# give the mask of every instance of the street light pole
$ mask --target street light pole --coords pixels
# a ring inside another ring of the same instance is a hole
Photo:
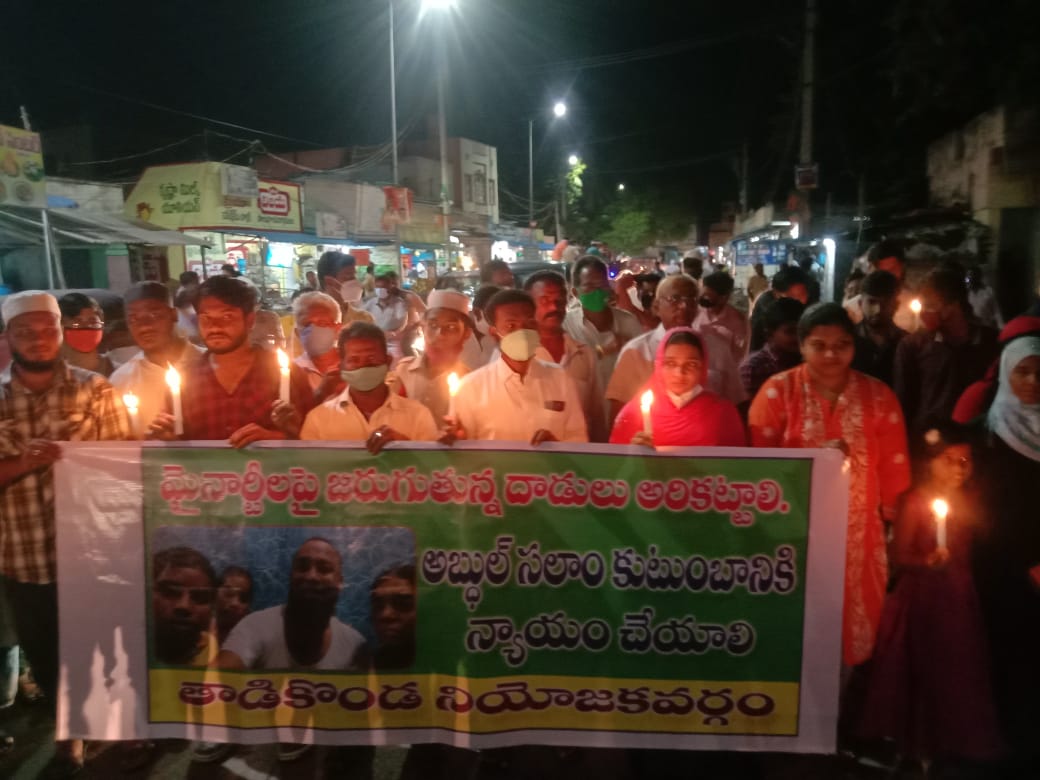
[[[533,173],[533,126],[534,120],[528,118],[528,161],[529,165],[528,186],[528,228],[534,220],[533,182],[534,178]]]
[[[441,178],[441,195],[444,251],[449,268],[451,264],[450,226],[451,204],[449,197],[448,181],[450,175],[447,154],[447,140],[445,102],[446,54],[443,43],[440,47],[438,68],[437,83],[438,123]],[[436,268],[433,275],[436,276]]]
[[[394,23],[394,0],[388,0],[389,22],[389,55],[390,77],[391,122],[392,144],[392,174],[393,186],[397,186],[399,182],[398,155],[398,141],[396,98],[395,36]]]

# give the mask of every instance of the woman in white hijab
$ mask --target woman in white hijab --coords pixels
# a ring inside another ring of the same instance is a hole
[[[989,536],[977,551],[977,582],[989,629],[995,699],[1006,737],[1012,749],[1015,770],[1040,767],[1040,745],[1035,707],[1040,699],[1040,502],[1035,491],[1040,484],[1040,336],[1024,336],[1008,343],[1001,354],[998,392],[986,416],[986,442],[979,455],[986,478],[993,523]]]

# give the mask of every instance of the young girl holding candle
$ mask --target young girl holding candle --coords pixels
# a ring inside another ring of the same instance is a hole
[[[969,432],[952,422],[930,428],[923,438],[927,460],[922,480],[905,495],[896,523],[891,558],[897,582],[885,603],[872,664],[860,732],[864,738],[892,738],[905,758],[926,760],[955,758],[986,761],[999,757],[1002,749],[989,679],[985,633],[971,568],[972,546],[985,529],[984,511],[972,484],[973,460]]]

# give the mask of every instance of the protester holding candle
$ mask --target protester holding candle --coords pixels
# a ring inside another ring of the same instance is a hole
[[[899,404],[893,392],[881,382],[851,369],[854,350],[854,327],[845,310],[837,303],[821,303],[808,308],[799,321],[798,332],[804,364],[772,376],[760,389],[749,409],[749,425],[752,444],[759,447],[834,447],[842,450],[848,459],[850,479],[843,627],[843,659],[848,667],[870,659],[887,583],[884,522],[894,520],[898,498],[910,484],[906,434]]]
[[[178,316],[168,287],[158,282],[140,282],[131,286],[123,296],[127,323],[131,336],[141,351],[132,357],[112,374],[110,380],[120,398],[130,393],[138,399],[138,413],[134,422],[138,435],[143,435],[148,426],[165,407],[168,391],[165,375],[170,365],[182,371],[186,361],[200,354],[200,349],[178,334],[177,326]]]
[[[1005,735],[1025,764],[1005,776],[1034,777],[1040,764],[1036,703],[1040,698],[1040,510],[1037,506],[1035,488],[1040,482],[1040,336],[1030,335],[1010,341],[1001,353],[997,394],[985,417],[986,445],[979,453],[993,524],[991,533],[980,546],[977,571],[979,590],[989,631],[995,695]]]
[[[898,581],[885,603],[866,692],[861,734],[867,738],[892,738],[905,758],[992,760],[1003,751],[988,673],[988,652],[983,621],[971,570],[972,546],[986,531],[984,507],[972,483],[973,461],[969,431],[952,422],[932,426],[921,439],[926,462],[920,482],[904,497],[895,525],[892,562]]]
[[[185,440],[225,440],[234,447],[242,447],[260,440],[294,438],[303,417],[313,402],[313,395],[304,372],[295,366],[291,373],[291,404],[279,400],[281,375],[275,353],[249,344],[249,334],[253,326],[258,299],[257,288],[236,278],[217,276],[207,280],[200,286],[198,312],[199,330],[207,351],[185,363],[179,374]],[[151,433],[158,438],[175,439],[174,409],[171,405],[151,424]]]
[[[653,374],[649,384],[653,399],[649,410],[650,430],[645,425],[641,405],[642,393],[624,405],[616,420],[609,442],[617,444],[636,444],[644,446],[745,446],[747,442],[744,427],[734,404],[704,387],[709,356],[699,335],[691,328],[680,327],[668,331],[658,346]]]

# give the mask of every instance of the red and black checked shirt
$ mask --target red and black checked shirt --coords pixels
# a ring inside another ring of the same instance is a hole
[[[272,429],[271,410],[279,395],[280,373],[275,353],[257,348],[254,352],[255,362],[232,393],[228,393],[220,383],[212,366],[207,352],[185,364],[181,379],[182,408],[184,420],[184,440],[226,440],[237,430],[250,423]],[[290,399],[300,412],[302,419],[313,405],[313,395],[305,375],[299,368],[293,366],[290,377]]]
[[[109,382],[100,375],[60,362],[54,383],[45,391],[36,394],[25,388],[9,366],[0,373],[0,458],[20,458],[30,440],[73,441],[121,440],[129,438],[129,423],[124,407],[117,402],[115,393]],[[0,569],[5,577],[22,583],[44,584],[54,582],[56,573],[53,466],[31,472],[0,488]]]

